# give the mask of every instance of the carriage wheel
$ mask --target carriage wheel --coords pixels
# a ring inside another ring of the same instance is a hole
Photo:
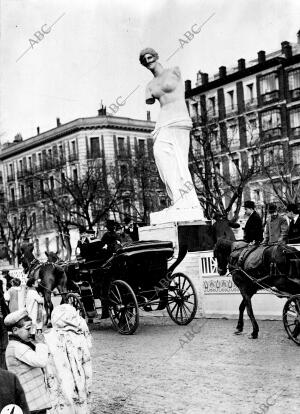
[[[186,325],[190,323],[194,318],[197,310],[198,304],[197,296],[195,288],[192,282],[189,277],[182,273],[175,273],[172,277],[168,289],[168,298],[167,311],[172,320],[179,325]]]
[[[121,280],[116,280],[111,283],[108,294],[109,304],[109,311],[110,317],[115,328],[120,334],[128,335],[133,334],[136,330],[138,326],[139,322],[139,314],[137,300],[135,295],[131,287],[125,282]]]
[[[70,293],[68,293],[65,298],[65,303],[67,303],[71,305],[77,310],[78,310],[81,317],[85,318],[86,316],[86,314],[84,306],[78,294]]]
[[[285,329],[289,337],[298,345],[300,345],[300,295],[294,295],[288,299],[283,309],[283,321]]]

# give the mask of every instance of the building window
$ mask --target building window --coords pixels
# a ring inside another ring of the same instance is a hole
[[[74,169],[73,172],[73,179],[76,184],[78,181],[78,173],[77,169]]]
[[[127,165],[124,165],[124,164],[120,166],[120,171],[121,179],[123,182],[127,182],[128,180],[128,169]]]
[[[249,103],[253,103],[254,101],[254,92],[253,83],[246,85],[246,101]]]
[[[290,123],[291,131],[293,136],[300,136],[300,108],[296,108],[296,109],[290,111]]]
[[[296,148],[293,148],[292,152],[292,156],[293,166],[296,167],[294,166],[299,166],[300,164],[300,148],[294,147]]]
[[[225,105],[229,108],[227,109],[233,110],[234,108],[234,91],[232,90],[227,92],[227,105]]]
[[[43,179],[40,179],[40,194],[41,198],[44,198],[44,183]]]
[[[9,173],[12,177],[14,172],[13,168],[13,164],[9,164]]]
[[[54,189],[54,177],[52,176],[51,175],[49,179],[50,183],[50,190],[53,191]]]
[[[291,91],[300,88],[300,69],[299,69],[289,72],[288,76],[289,90]]]
[[[127,198],[123,200],[123,210],[124,214],[130,215],[131,214],[130,209],[130,199]]]
[[[46,252],[49,253],[49,239],[47,236],[45,239],[45,244]]]
[[[36,213],[34,213],[36,212],[32,213],[32,230],[35,231],[36,231],[37,222],[36,221]]]
[[[77,142],[73,141],[71,143],[71,152],[74,156],[76,153],[76,143]]]
[[[47,226],[47,217],[46,212],[44,209],[42,212],[42,223],[44,228],[48,227]]]
[[[142,139],[138,140],[138,150],[139,156],[143,157],[144,155],[145,157],[145,140],[140,140]]]
[[[230,147],[234,147],[239,146],[240,142],[239,137],[239,133],[238,128],[236,124],[232,124],[227,127],[227,138],[228,146]]]
[[[94,159],[100,157],[100,146],[99,137],[91,137],[90,139],[90,143],[91,157],[89,157]]]
[[[263,113],[262,116],[262,130],[264,131],[268,131],[272,129],[276,129],[281,128],[281,116],[279,108],[274,110],[268,111]]]
[[[30,155],[28,158],[28,168],[31,173],[32,171],[32,158]]]
[[[265,151],[264,156],[264,163],[265,167],[278,167],[278,164],[281,164],[283,161],[283,150],[282,146],[274,146],[273,148]]]
[[[216,116],[216,98],[214,97],[209,97],[208,100],[208,115],[211,116]]]
[[[198,103],[193,103],[192,106],[192,116],[196,118],[197,120],[199,115],[198,109],[199,105],[198,107]]]
[[[263,95],[279,89],[278,74],[276,73],[271,73],[269,74],[264,76],[260,78],[260,91],[261,95]]]
[[[125,142],[125,138],[123,137],[118,137],[118,154],[122,156],[125,156],[126,155]]]
[[[11,188],[10,190],[11,200],[14,204],[15,201],[15,192],[14,188]]]
[[[41,169],[42,167],[42,163],[43,165],[42,160],[42,154],[40,153],[38,153],[38,164],[40,167]]]
[[[23,172],[23,160],[19,160],[19,171],[22,172]]]
[[[21,193],[21,198],[24,202],[25,198],[25,189],[24,185],[21,185],[21,189],[20,187]]]

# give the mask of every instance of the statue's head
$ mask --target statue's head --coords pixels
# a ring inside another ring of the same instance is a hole
[[[148,65],[149,60],[147,59],[150,59],[151,63],[152,63],[158,60],[159,59],[159,55],[158,54],[153,48],[144,48],[140,53],[139,58],[140,62],[142,65],[147,67]]]

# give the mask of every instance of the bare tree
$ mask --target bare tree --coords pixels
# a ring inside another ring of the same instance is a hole
[[[259,142],[253,123],[246,119],[243,126],[238,126],[237,121],[232,123],[229,127],[230,133],[221,134],[215,123],[207,123],[201,130],[201,134],[194,137],[193,146],[191,153],[191,166],[195,186],[206,217],[210,219],[214,213],[218,212],[224,217],[229,218],[233,221],[237,221],[240,211],[244,192],[250,182],[261,173],[261,162],[260,155],[256,156],[257,143]],[[240,130],[244,131],[244,135],[247,140],[247,144],[244,149],[240,147]],[[224,124],[220,128],[225,127]]]
[[[3,199],[0,205],[0,237],[4,246],[2,250],[7,252],[7,258],[10,264],[13,264],[14,266],[18,266],[18,251],[22,240],[30,235],[30,232],[32,228],[32,221],[31,217],[27,217],[25,210],[22,209],[14,214],[12,211],[12,207],[15,207],[17,202],[10,202],[5,199]]]

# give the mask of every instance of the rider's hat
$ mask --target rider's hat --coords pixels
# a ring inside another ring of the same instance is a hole
[[[244,207],[245,208],[255,209],[255,203],[253,201],[249,200],[247,200],[246,202],[245,200]]]

